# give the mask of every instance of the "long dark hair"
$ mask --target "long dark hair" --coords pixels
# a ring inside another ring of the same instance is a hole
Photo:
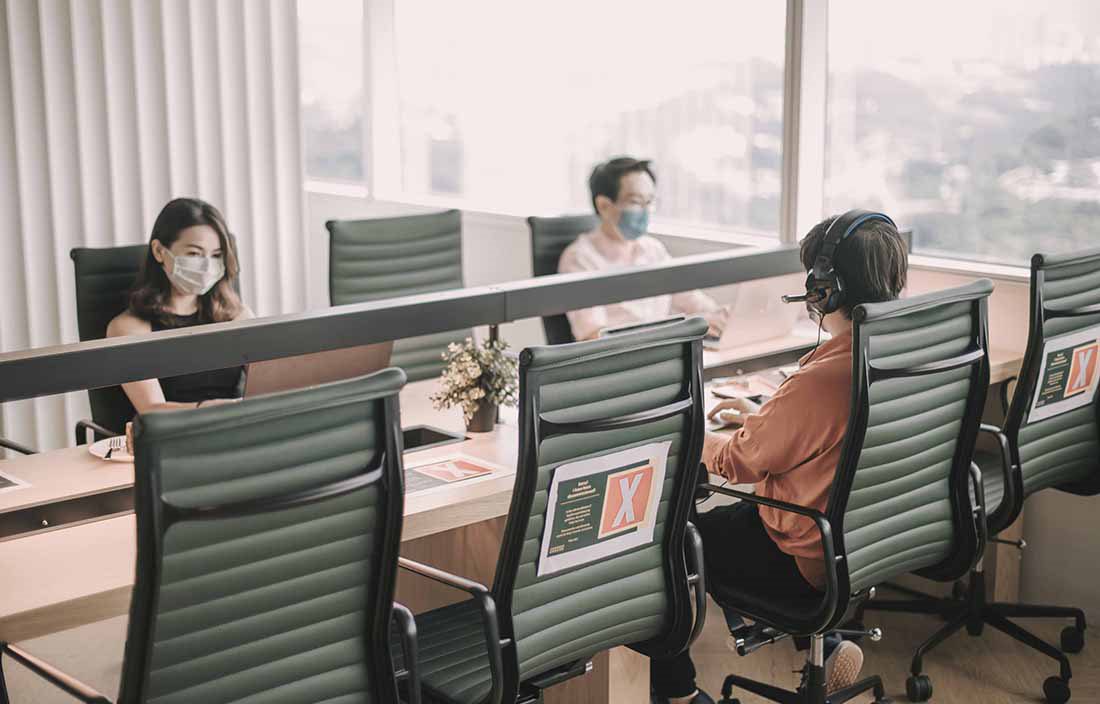
[[[154,258],[152,242],[159,241],[166,250],[178,239],[180,232],[192,226],[203,225],[211,227],[219,237],[226,273],[212,289],[198,298],[198,323],[231,321],[239,315],[242,305],[234,285],[239,274],[239,265],[235,249],[223,216],[217,208],[207,202],[194,198],[177,198],[165,205],[153,225],[148,253],[130,293],[129,308],[134,315],[148,321],[169,322],[172,314],[167,308],[173,288],[161,264]]]

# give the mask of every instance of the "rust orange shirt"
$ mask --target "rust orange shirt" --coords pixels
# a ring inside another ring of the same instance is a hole
[[[724,476],[732,483],[754,483],[757,495],[825,511],[838,463],[849,417],[852,365],[852,335],[850,330],[831,338],[800,360],[800,369],[783,382],[773,397],[755,414],[747,416],[742,427],[732,434],[726,443],[709,443],[703,459],[710,471]],[[807,581],[819,588],[824,587],[824,564],[819,532],[810,518],[762,506],[758,510],[768,533],[782,551],[794,557],[800,571]]]

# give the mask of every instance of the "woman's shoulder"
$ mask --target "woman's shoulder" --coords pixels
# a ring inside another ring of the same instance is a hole
[[[152,327],[150,322],[138,316],[132,310],[128,309],[111,320],[107,327],[106,334],[107,337],[123,336],[151,332]]]

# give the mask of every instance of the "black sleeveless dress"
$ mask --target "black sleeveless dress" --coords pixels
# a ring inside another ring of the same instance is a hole
[[[245,378],[243,366],[209,371],[164,378],[159,379],[166,402],[188,402],[192,403],[221,398],[242,398]],[[152,331],[190,327],[198,324],[198,312],[184,316],[166,313],[167,321],[151,321]]]

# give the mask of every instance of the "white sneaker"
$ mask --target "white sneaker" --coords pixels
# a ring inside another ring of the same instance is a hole
[[[862,668],[864,657],[861,648],[852,641],[842,641],[834,650],[825,662],[826,682],[826,693],[830,695],[839,690],[843,689],[856,683]]]

